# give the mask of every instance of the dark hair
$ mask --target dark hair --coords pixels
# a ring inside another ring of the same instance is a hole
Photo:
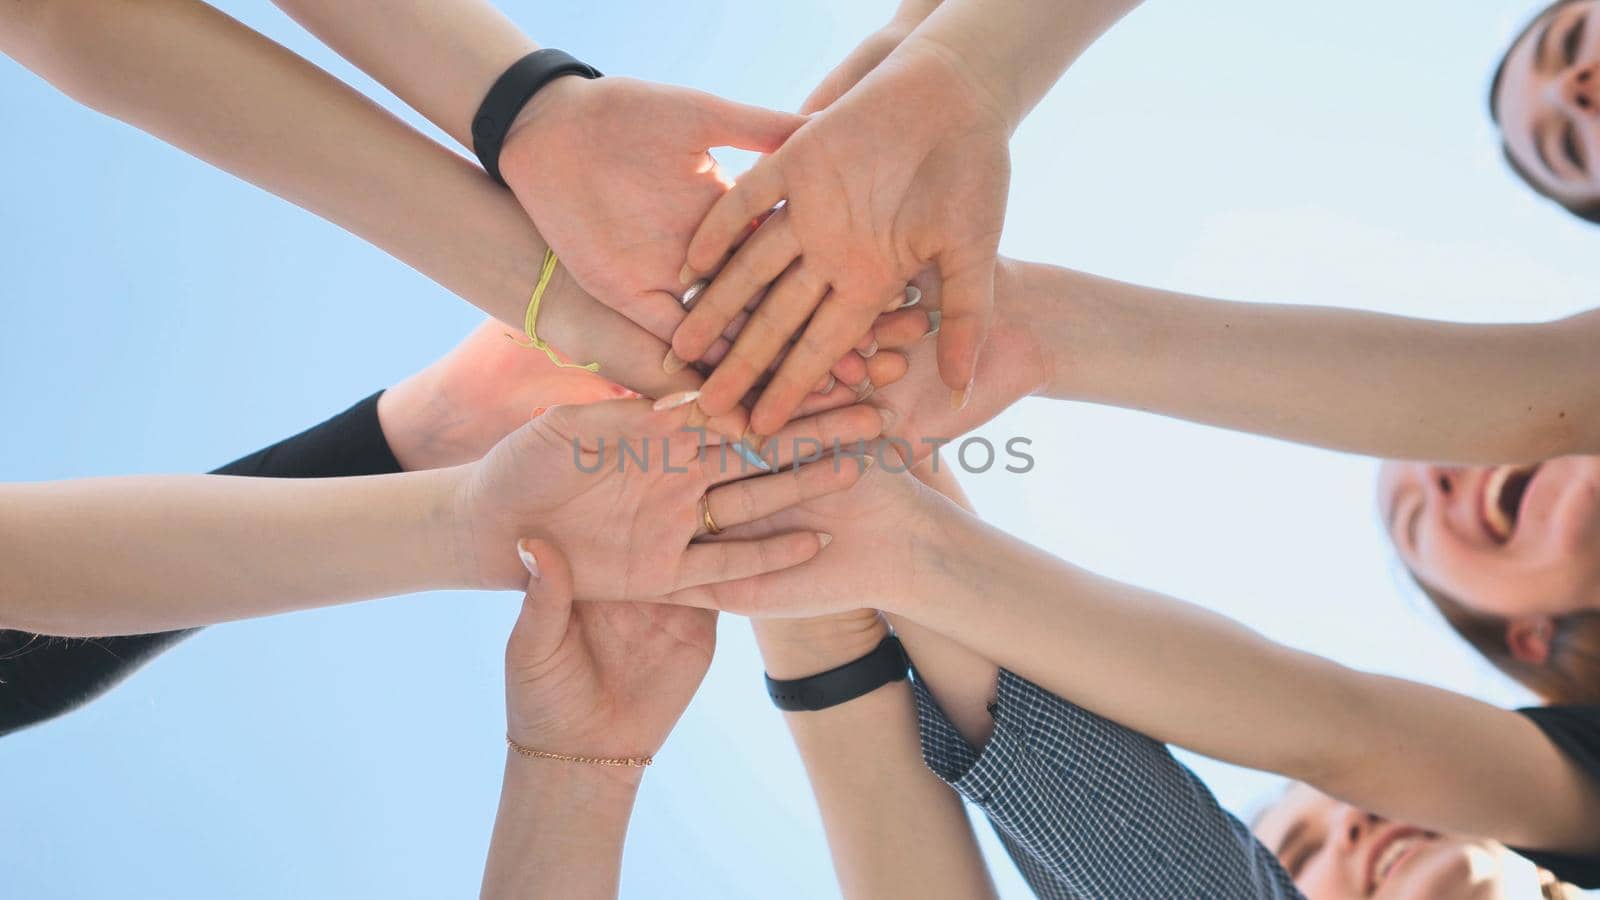
[[[1527,22],[1518,33],[1502,56],[1491,81],[1488,98],[1490,117],[1497,127],[1501,126],[1499,99],[1507,64],[1512,52],[1529,34],[1535,26],[1556,10],[1581,0],[1555,0]],[[1520,179],[1538,194],[1558,204],[1575,216],[1595,224],[1600,224],[1600,203],[1573,204],[1554,194],[1538,180],[1510,154],[1509,146],[1502,143],[1502,154],[1509,167]]]
[[[1531,690],[1548,704],[1600,705],[1600,612],[1576,612],[1554,618],[1548,658],[1544,664],[1529,663],[1513,656],[1507,642],[1507,619],[1476,611],[1423,581],[1412,571],[1411,578],[1459,635],[1504,674]]]

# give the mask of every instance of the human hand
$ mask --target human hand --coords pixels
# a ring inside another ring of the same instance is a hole
[[[700,403],[711,415],[730,411],[794,333],[801,337],[751,412],[751,428],[760,435],[777,430],[841,352],[856,344],[879,313],[893,306],[907,281],[931,264],[940,269],[945,296],[938,369],[958,406],[972,379],[992,300],[993,272],[1009,180],[1009,122],[948,58],[926,50],[894,53],[835,103],[813,117],[715,204],[690,242],[684,280],[722,269],[672,338],[674,351],[684,359],[698,360],[754,295],[767,291],[750,322],[706,384]],[[781,200],[787,200],[721,265],[750,225]]]
[[[551,541],[527,540],[517,546],[531,577],[521,612],[506,648],[507,736],[526,747],[574,755],[613,758],[655,755],[689,703],[711,663],[716,637],[715,612],[654,603],[574,601],[574,576],[566,556]]]
[[[707,431],[691,395],[671,398],[657,410],[646,400],[613,400],[582,407],[557,406],[500,442],[483,459],[457,474],[453,517],[459,525],[461,553],[483,587],[505,589],[521,586],[524,573],[514,551],[516,541],[531,535],[560,545],[573,564],[578,594],[593,600],[644,599],[711,582],[740,578],[797,564],[813,556],[830,537],[812,532],[773,535],[750,541],[691,543],[707,531],[705,510],[722,529],[740,525],[807,499],[846,488],[856,480],[853,467],[816,462],[738,481],[752,470]],[[776,468],[788,467],[809,448],[873,439],[883,427],[879,411],[856,404],[792,423],[767,450]]]
[[[933,348],[927,340],[902,348],[908,363],[907,377],[874,393],[871,403],[891,412],[889,437],[896,439],[896,449],[916,461],[925,460],[940,445],[978,428],[1020,400],[1036,392],[1050,380],[1052,359],[1032,326],[1035,320],[1025,286],[1027,264],[1001,257],[997,266],[995,281],[995,314],[985,354],[979,359],[978,376],[969,404],[959,409],[947,402],[947,393],[937,375]],[[928,271],[913,281],[924,292],[924,306],[935,310],[943,301],[940,281],[935,272]]]
[[[739,104],[694,90],[618,77],[595,79],[565,77],[548,84],[521,112],[509,131],[500,159],[501,173],[541,232],[582,289],[665,342],[685,315],[677,296],[687,287],[677,279],[689,241],[698,223],[732,184],[707,151],[721,145],[765,152],[773,151],[805,120],[799,116]]]
[[[729,529],[720,539],[749,540],[768,534],[801,529],[828,530],[834,537],[824,552],[788,573],[766,574],[731,584],[709,585],[673,594],[665,602],[719,610],[757,618],[816,618],[867,609],[901,612],[911,600],[933,589],[932,584],[949,565],[941,538],[942,522],[962,511],[911,476],[897,454],[887,449],[865,459],[882,459],[882,464],[869,464],[855,488],[804,503],[750,525]],[[857,469],[859,462],[842,456],[839,463],[847,470]]]

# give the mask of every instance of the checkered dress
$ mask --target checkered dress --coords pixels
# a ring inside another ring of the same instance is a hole
[[[1160,743],[1086,711],[1003,669],[993,707],[994,734],[980,752],[965,741],[918,679],[915,688],[924,758],[932,771],[985,813],[1020,870],[1039,898],[1081,900],[1304,900],[1271,852],[1256,841],[1244,824],[1220,807],[1207,787]]]

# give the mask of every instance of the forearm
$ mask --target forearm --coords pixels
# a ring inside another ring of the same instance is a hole
[[[1593,364],[1600,339],[1600,312],[1542,325],[1477,325],[1426,321],[1352,310],[1216,301],[1120,283],[1056,267],[1023,265],[1014,315],[1032,322],[1051,361],[1046,395],[1139,409],[1288,440],[1381,457],[1488,464],[1523,462],[1600,449],[1600,367]]]
[[[366,72],[469,150],[473,115],[493,84],[515,61],[540,47],[492,4],[478,0],[274,0],[275,4],[346,59]]]
[[[359,235],[495,317],[518,328],[545,246],[512,196],[485,178],[477,166],[431,141],[328,74],[207,5],[189,0],[109,4],[63,0],[30,14],[27,6],[0,14],[0,49],[78,101],[141,129]]]
[[[1461,696],[1405,681],[1355,672],[1312,655],[1277,646],[1236,623],[1203,609],[1085,573],[971,519],[946,516],[941,546],[960,548],[938,576],[944,587],[928,589],[902,612],[1055,693],[1137,731],[1215,758],[1304,780],[1375,813],[1445,831],[1490,836],[1507,843],[1548,847],[1592,840],[1596,801],[1579,776],[1537,728],[1520,716]]]
[[[271,480],[209,476],[159,476],[94,479],[0,487],[0,618],[5,626],[53,635],[94,636],[166,630],[432,589],[475,587],[474,565],[462,549],[455,495],[459,469],[426,473],[314,480]]]
[[[923,765],[914,702],[909,681],[884,686],[864,696],[825,710],[784,713],[802,759],[821,813],[841,891],[847,897],[920,896],[993,897],[994,889],[960,799]],[[830,630],[824,637],[805,632],[806,623],[756,623],[767,672],[780,680],[814,675],[861,657],[885,634],[882,624],[843,634]]]
[[[625,835],[638,788],[637,775],[613,773],[581,764],[525,758],[508,751],[504,780],[481,890],[483,898],[556,897],[588,900],[617,897]]]
[[[1139,5],[1139,0],[1075,0],[1069,4],[1051,0],[944,0],[907,39],[903,47],[912,52],[928,51],[946,56],[994,105],[995,109],[1014,130],[1068,68],[1090,46],[1128,12]]]

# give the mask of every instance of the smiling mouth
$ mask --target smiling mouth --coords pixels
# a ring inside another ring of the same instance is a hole
[[[1425,842],[1433,838],[1429,832],[1408,829],[1390,837],[1380,849],[1370,864],[1368,883],[1368,895],[1375,893],[1393,871],[1408,857]]]
[[[1491,538],[1502,544],[1508,542],[1514,534],[1521,515],[1522,507],[1532,480],[1538,473],[1540,466],[1536,464],[1529,466],[1504,466],[1493,469],[1485,480],[1480,505],[1480,515],[1485,529]]]

